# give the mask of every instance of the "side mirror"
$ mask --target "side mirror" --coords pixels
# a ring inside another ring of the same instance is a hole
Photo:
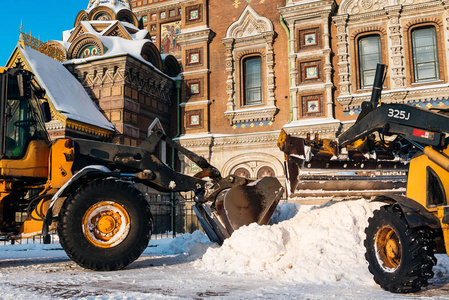
[[[44,120],[46,123],[51,121],[51,113],[49,103],[46,101],[45,101],[41,103],[41,109],[43,114]]]

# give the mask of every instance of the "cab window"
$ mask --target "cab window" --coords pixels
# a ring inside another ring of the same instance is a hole
[[[37,107],[33,107],[33,102],[23,98],[19,100],[7,100],[6,129],[5,154],[3,158],[11,159],[23,157],[25,153],[30,140],[43,138],[45,133],[44,125],[40,121],[39,117],[36,112]]]

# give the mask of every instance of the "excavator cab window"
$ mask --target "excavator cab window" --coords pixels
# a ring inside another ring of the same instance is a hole
[[[2,114],[1,116],[3,127],[1,131],[4,136],[2,140],[2,159],[20,159],[25,155],[28,145],[31,140],[49,140],[45,129],[45,125],[39,103],[39,99],[35,96],[31,87],[31,79],[25,77],[30,74],[25,73],[17,75],[9,75],[7,80],[2,83],[2,93],[4,96],[2,100]]]
[[[441,181],[441,180],[437,174],[431,167],[427,166],[426,172],[427,174],[427,187],[426,191],[427,201],[427,207],[432,207],[443,206],[447,205],[447,201],[444,186]]]

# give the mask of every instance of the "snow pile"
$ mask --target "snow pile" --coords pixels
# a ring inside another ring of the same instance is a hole
[[[248,274],[261,273],[270,275],[277,278],[281,277],[294,279],[304,283],[330,283],[338,281],[361,282],[372,282],[372,278],[367,269],[367,264],[364,256],[365,250],[363,243],[365,236],[364,231],[368,224],[368,218],[372,216],[374,210],[384,205],[380,203],[370,203],[364,200],[337,203],[321,206],[301,206],[288,203],[282,204],[274,215],[274,225],[268,226],[261,226],[254,224],[240,228],[230,238],[226,240],[221,248],[209,248],[201,260],[195,263],[195,267],[231,274]],[[295,217],[282,222],[282,219],[287,219],[296,213]]]
[[[145,250],[144,254],[159,254],[172,255],[187,254],[195,256],[196,255],[203,255],[208,248],[213,245],[205,234],[200,231],[196,231],[191,234],[189,233],[183,234],[179,236],[172,239],[167,239],[152,241],[150,242],[150,246]]]

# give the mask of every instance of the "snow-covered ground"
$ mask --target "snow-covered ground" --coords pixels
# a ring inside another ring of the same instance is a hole
[[[92,299],[201,299],[205,298],[228,299],[396,299],[449,299],[449,258],[445,255],[437,255],[438,265],[434,268],[435,276],[422,292],[406,295],[392,294],[384,291],[374,283],[368,271],[364,257],[364,229],[373,210],[380,206],[376,203],[370,203],[360,200],[316,207],[283,203],[276,212],[271,226],[252,225],[240,229],[220,247],[210,243],[205,235],[200,232],[182,235],[178,237],[152,241],[141,257],[123,270],[114,272],[94,272],[80,268],[67,257],[59,244],[47,245],[36,244],[0,246],[0,299]]]

